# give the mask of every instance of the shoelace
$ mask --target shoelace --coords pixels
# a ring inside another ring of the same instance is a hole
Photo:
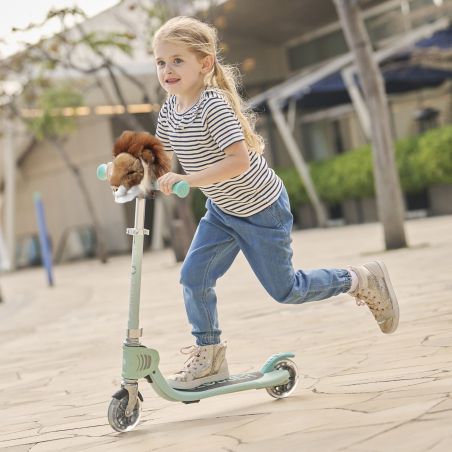
[[[183,347],[180,349],[180,353],[185,355],[189,355],[184,364],[184,370],[183,368],[181,372],[187,372],[191,366],[191,365],[195,360],[195,358],[199,358],[200,356],[200,351],[201,353],[200,347],[195,345],[194,345]],[[196,369],[196,366],[193,367]]]
[[[371,311],[382,312],[384,311],[383,307],[375,295],[373,295],[371,290],[366,290],[366,292],[362,293],[355,297],[356,303],[358,306],[362,306],[367,305]]]
[[[180,353],[186,355],[194,353],[194,354],[198,354],[200,351],[200,347],[195,345],[191,345],[191,346],[182,347],[180,350]]]

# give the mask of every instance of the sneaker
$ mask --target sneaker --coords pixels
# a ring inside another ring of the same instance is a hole
[[[397,328],[399,320],[399,311],[397,299],[394,291],[385,265],[381,262],[375,261],[363,265],[358,267],[348,267],[355,272],[358,278],[358,283],[357,288],[352,292],[348,293],[355,298],[358,305],[367,305],[372,313],[382,332],[388,334],[394,332]]]
[[[226,343],[203,346],[194,346],[185,347],[180,350],[182,354],[188,354],[189,356],[185,363],[184,368],[180,371],[168,377],[167,381],[170,386],[175,389],[192,389],[204,384],[229,378],[229,372],[227,362],[225,357],[226,349]]]

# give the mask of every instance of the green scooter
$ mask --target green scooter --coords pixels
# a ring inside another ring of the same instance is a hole
[[[266,361],[259,371],[232,375],[227,379],[203,384],[193,389],[187,390],[173,389],[167,382],[158,367],[160,359],[159,354],[156,350],[148,348],[139,342],[143,332],[139,325],[139,317],[141,274],[144,235],[148,235],[149,231],[144,228],[145,208],[146,198],[139,194],[135,199],[135,217],[134,228],[127,228],[127,234],[133,235],[131,273],[131,282],[129,300],[129,313],[127,335],[123,345],[122,381],[121,388],[112,397],[108,410],[108,420],[112,428],[119,432],[128,432],[135,428],[139,422],[143,398],[138,389],[138,380],[143,377],[150,383],[156,393],[167,400],[181,402],[187,404],[196,403],[205,398],[253,389],[266,389],[269,395],[277,399],[284,398],[290,395],[295,389],[298,379],[298,371],[294,362],[289,359],[296,356],[292,353],[279,353],[272,356]],[[182,198],[187,196],[190,188],[186,182],[182,181],[173,185],[173,193],[177,196]],[[107,180],[107,164],[101,164],[97,170],[97,177],[101,180]]]

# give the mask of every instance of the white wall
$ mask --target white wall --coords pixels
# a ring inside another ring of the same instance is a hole
[[[66,227],[91,223],[86,206],[74,177],[65,166],[55,149],[46,142],[41,142],[33,149],[22,164],[18,176],[17,199],[17,235],[22,235],[37,232],[33,200],[33,192],[41,192],[46,214],[47,225],[55,249]],[[124,207],[114,203],[109,185],[96,179],[96,169],[99,164],[111,160],[112,138],[109,119],[105,117],[89,117],[78,120],[80,128],[69,138],[65,148],[72,161],[79,167],[92,198],[104,233],[107,246],[110,251],[122,251],[128,248],[125,232],[125,222]]]

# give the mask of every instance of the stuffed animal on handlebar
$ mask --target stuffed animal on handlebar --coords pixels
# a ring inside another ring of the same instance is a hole
[[[128,202],[139,196],[144,197],[150,197],[158,188],[157,179],[169,171],[171,166],[171,161],[162,144],[158,138],[146,132],[124,131],[114,143],[113,152],[114,161],[99,166],[97,172],[98,179],[109,181],[116,203],[123,203]],[[183,197],[188,193],[188,184],[179,183],[173,190],[178,196]]]

